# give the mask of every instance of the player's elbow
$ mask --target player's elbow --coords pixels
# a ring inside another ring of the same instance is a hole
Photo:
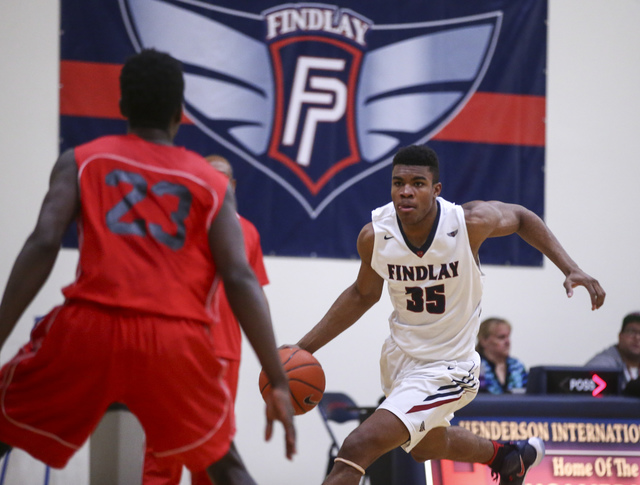
[[[355,287],[355,290],[357,294],[357,298],[361,306],[367,309],[374,305],[380,300],[381,296],[381,291],[368,291],[364,292]]]
[[[221,277],[227,294],[231,293],[244,291],[251,286],[255,279],[255,275],[249,268],[242,265],[233,267],[230,271],[221,272]]]
[[[372,293],[374,294],[369,294],[364,296],[364,298],[363,298],[367,305],[368,306],[370,307],[377,303],[380,299],[382,294],[378,293]]]
[[[59,251],[62,241],[62,234],[58,231],[53,231],[37,226],[27,239],[25,245],[36,251],[40,254],[55,253]]]

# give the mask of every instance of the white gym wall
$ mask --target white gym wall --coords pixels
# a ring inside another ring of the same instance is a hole
[[[546,221],[572,256],[589,273],[598,278],[608,295],[603,309],[592,313],[586,291],[579,289],[570,301],[564,294],[562,274],[546,260],[542,268],[529,269],[485,266],[486,284],[483,316],[500,315],[513,322],[512,351],[530,367],[543,364],[582,365],[590,356],[616,340],[622,317],[631,310],[640,310],[640,93],[640,0],[549,0],[549,38],[547,100]],[[2,171],[0,178],[0,226],[3,230],[0,258],[0,282],[3,288],[16,255],[33,226],[52,164],[58,154],[58,57],[59,3],[51,0],[1,0],[0,5],[0,95]],[[264,444],[264,409],[257,387],[258,367],[251,350],[245,347],[237,409],[238,434],[236,442],[252,474],[264,485],[320,483],[326,466],[329,438],[316,411],[297,418],[298,454],[293,462],[286,462],[280,427],[270,444]],[[269,257],[266,262],[271,282],[267,290],[279,343],[294,343],[319,319],[342,290],[354,280],[359,264],[354,261]],[[372,405],[379,399],[378,352],[387,332],[387,318],[390,308],[386,296],[347,333],[316,353],[327,373],[327,389],[347,392],[361,405]],[[24,316],[0,355],[5,363],[26,340],[34,318],[61,301],[60,287],[73,280],[76,258],[75,251],[64,250],[49,281]],[[86,446],[64,471],[52,471],[49,484],[89,485],[89,452]],[[43,484],[44,466],[22,455],[9,468],[6,484]]]

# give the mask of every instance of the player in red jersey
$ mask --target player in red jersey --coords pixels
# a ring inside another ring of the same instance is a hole
[[[222,378],[226,366],[215,357],[211,328],[214,321],[211,304],[217,279],[222,279],[231,306],[260,361],[277,385],[267,402],[266,438],[271,436],[274,419],[283,423],[287,458],[295,454],[295,434],[286,376],[280,363],[264,293],[247,260],[233,192],[227,179],[197,154],[173,145],[182,114],[184,83],[180,63],[167,54],[146,49],[126,61],[120,76],[121,111],[128,121],[127,135],[102,137],[63,153],[55,164],[37,222],[15,262],[0,305],[0,348],[51,272],[66,228],[76,218],[79,230],[79,261],[76,281],[62,290],[66,299],[37,324],[28,343],[0,371],[0,439],[2,450],[17,446],[52,467],[63,467],[89,436],[111,403],[123,403],[139,420],[158,460],[177,461],[195,471],[215,469],[215,463],[227,454],[232,441],[231,394]]]
[[[237,393],[238,379],[241,355],[241,332],[237,321],[230,307],[222,287],[216,291],[212,306],[216,321],[212,328],[212,334],[215,345],[214,353],[227,364],[226,382],[231,392],[231,396],[234,401]],[[211,485],[216,482],[221,484],[238,485],[256,485],[246,468],[233,442],[228,454],[216,464],[214,483],[205,471],[191,473],[191,485]],[[247,258],[260,284],[265,287],[269,282],[264,263],[259,234],[254,225],[238,214],[244,238]],[[152,451],[146,448],[143,472],[143,485],[179,485],[182,473],[182,465],[176,461],[172,466],[161,468]],[[205,157],[213,167],[225,175],[234,189],[236,185],[231,165],[227,159],[218,155]]]

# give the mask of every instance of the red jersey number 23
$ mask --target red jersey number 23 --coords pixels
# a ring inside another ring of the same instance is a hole
[[[106,185],[115,186],[124,183],[131,185],[132,189],[106,213],[106,225],[113,233],[125,235],[135,235],[143,237],[148,235],[173,250],[179,250],[184,244],[186,236],[185,220],[189,213],[192,201],[192,196],[187,187],[173,182],[161,181],[156,183],[149,189],[148,184],[144,177],[138,173],[115,169],[105,176]],[[164,231],[161,225],[141,218],[128,222],[122,220],[123,216],[132,209],[134,205],[144,200],[147,196],[149,191],[157,196],[171,195],[178,198],[179,202],[176,210],[169,215],[176,226],[176,234],[171,234]]]

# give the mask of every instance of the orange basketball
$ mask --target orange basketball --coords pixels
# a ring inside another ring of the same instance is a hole
[[[304,414],[314,408],[321,401],[325,387],[325,377],[323,369],[317,359],[309,352],[299,348],[285,347],[278,350],[285,371],[288,375],[291,400],[296,415]],[[259,378],[259,388],[263,399],[270,388],[270,384],[265,372],[261,371]]]

